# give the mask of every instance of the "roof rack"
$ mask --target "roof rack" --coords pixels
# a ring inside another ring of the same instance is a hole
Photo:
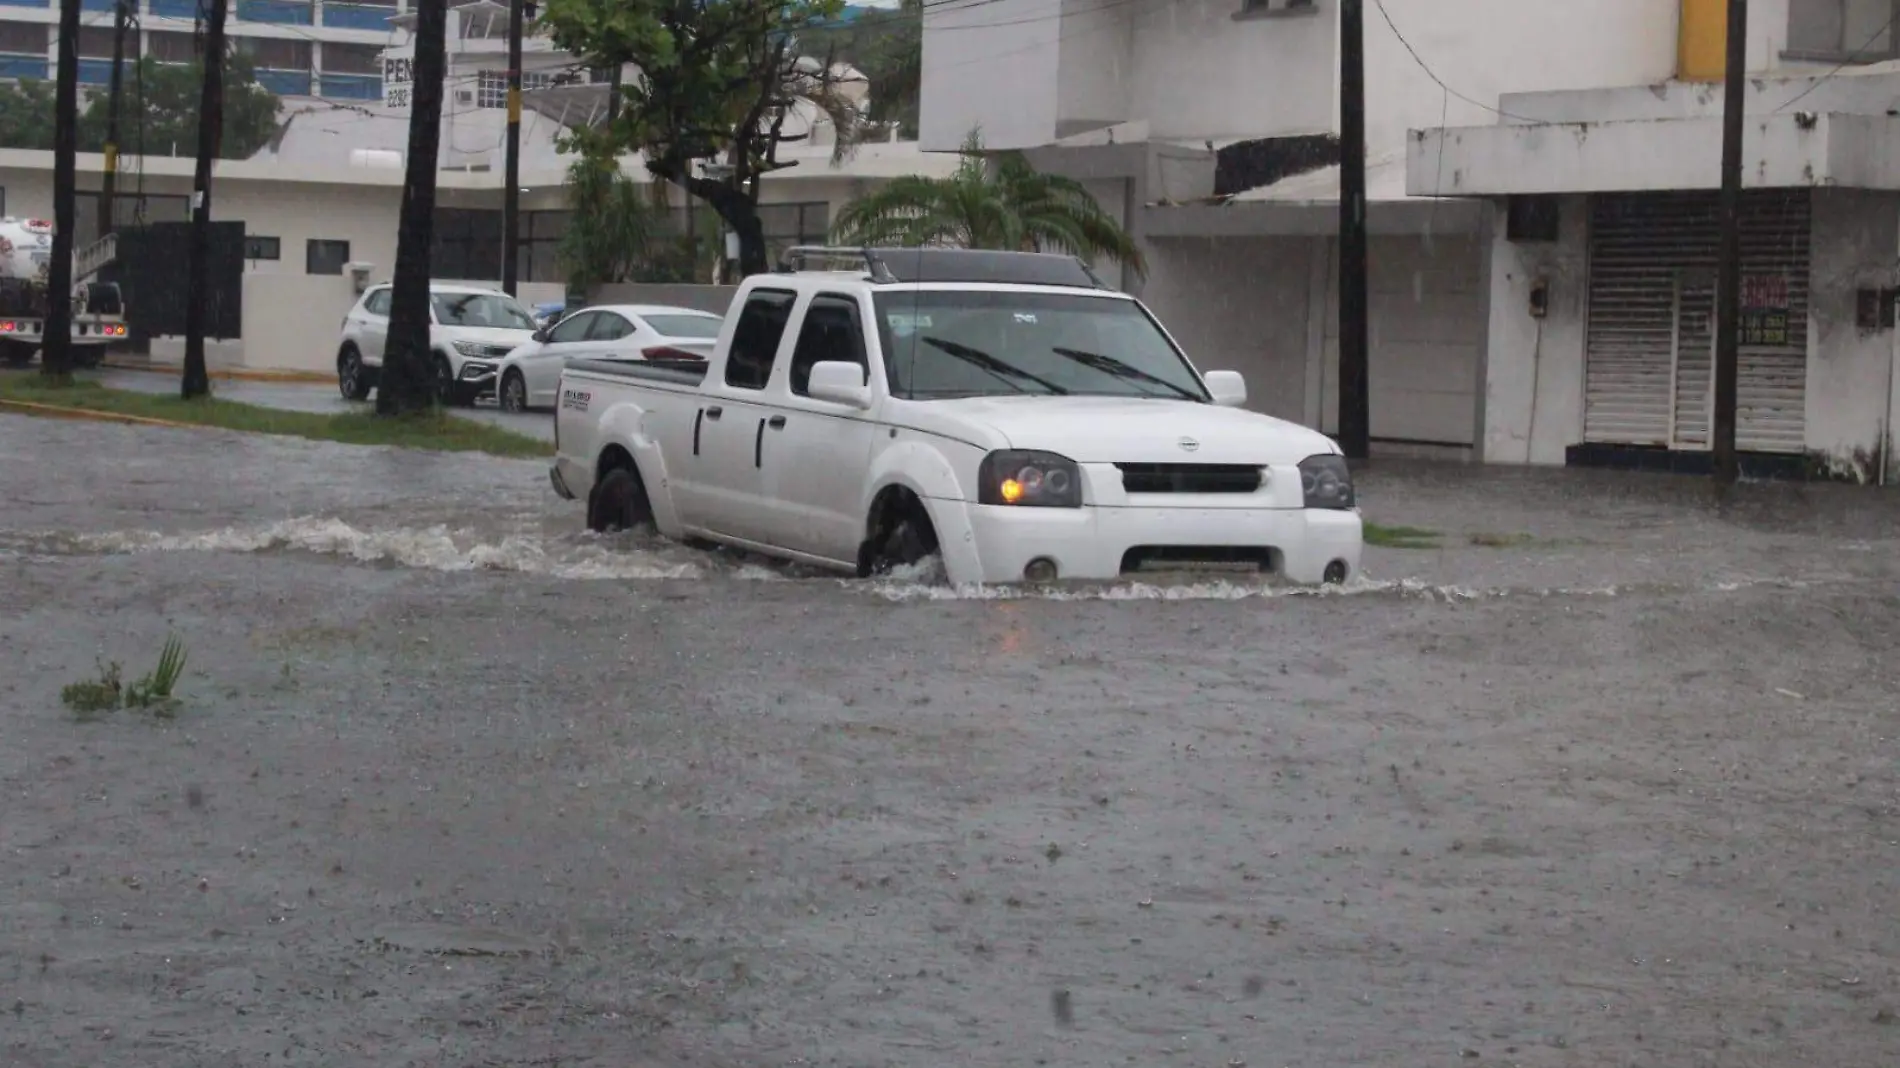
[[[851,263],[845,270],[865,269],[875,284],[937,282],[993,283],[1111,289],[1078,257],[1061,254],[951,248],[895,248],[796,246],[785,251],[781,258],[780,273],[825,269],[811,264],[824,261]]]

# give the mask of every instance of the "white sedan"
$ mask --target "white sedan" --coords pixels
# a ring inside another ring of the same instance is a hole
[[[516,412],[553,407],[562,370],[573,358],[643,361],[704,360],[713,348],[723,323],[723,316],[692,309],[657,305],[605,305],[580,308],[545,330],[537,331],[533,339],[510,352],[498,365],[496,379],[500,408]]]

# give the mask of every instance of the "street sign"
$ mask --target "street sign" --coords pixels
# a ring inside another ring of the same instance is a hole
[[[384,107],[395,110],[407,110],[411,107],[414,82],[413,57],[384,55],[383,62],[382,90]]]

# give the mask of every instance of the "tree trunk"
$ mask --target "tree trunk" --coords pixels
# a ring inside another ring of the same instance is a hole
[[[678,186],[691,197],[708,205],[738,237],[740,248],[739,264],[742,277],[765,273],[772,269],[757,203],[753,196],[725,181],[717,181],[692,175],[685,162],[663,159],[648,162],[648,170],[654,177]],[[723,248],[720,253],[722,268],[725,262]]]
[[[379,415],[400,415],[429,409],[435,402],[429,331],[430,266],[445,66],[447,0],[418,0],[414,76],[404,192],[402,197],[389,332],[375,409]]]
[[[43,338],[42,373],[60,379],[70,375],[73,361],[71,344],[76,180],[78,40],[82,0],[60,0],[60,18],[58,30],[55,113],[54,231],[49,269],[46,318]]]
[[[205,313],[208,301],[209,227],[211,216],[212,168],[218,152],[222,125],[224,34],[227,4],[219,0],[211,0],[207,13],[202,64],[203,73],[189,248],[185,354],[181,394],[185,399],[208,396],[210,391],[205,352]]]

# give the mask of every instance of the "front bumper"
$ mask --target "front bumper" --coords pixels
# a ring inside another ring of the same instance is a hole
[[[1328,580],[1328,565],[1344,565],[1343,582],[1359,574],[1364,529],[1358,512],[1299,508],[1085,507],[1073,509],[1020,508],[941,501],[935,503],[962,511],[961,522],[939,523],[947,570],[953,582],[1005,583],[1023,581],[1028,564],[1042,558],[1055,564],[1059,579],[1110,580],[1125,576],[1124,562],[1148,549],[1224,548],[1266,550],[1272,573],[1298,584],[1318,584]],[[965,526],[967,537],[942,537],[944,526]]]

